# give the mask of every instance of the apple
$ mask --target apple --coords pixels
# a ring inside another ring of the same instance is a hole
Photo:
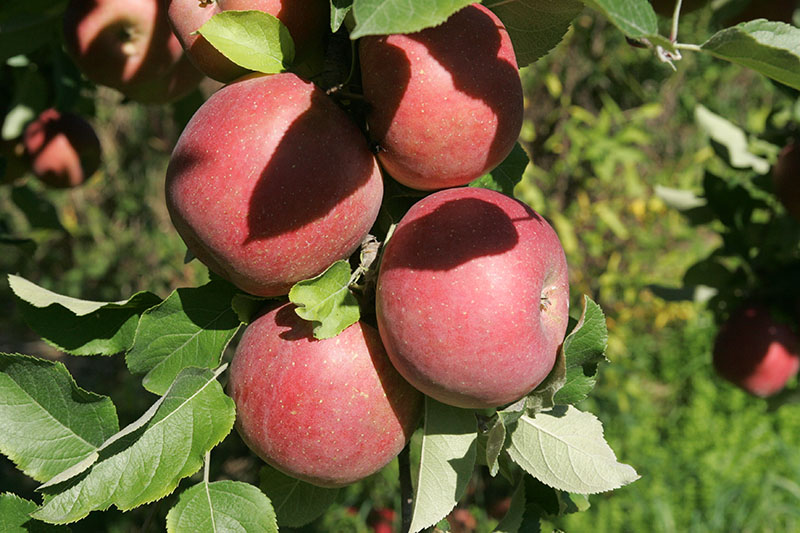
[[[289,303],[263,314],[246,328],[231,363],[228,390],[236,405],[238,432],[250,448],[267,463],[288,475],[322,487],[339,487],[353,483],[380,470],[402,450],[416,427],[421,414],[423,396],[406,382],[390,364],[377,332],[373,327],[358,321],[334,338],[319,340],[312,337],[312,324],[297,317],[294,305]]]
[[[390,508],[373,508],[370,512],[367,519],[367,524],[373,533],[393,533],[395,530],[394,525],[396,514],[394,510]]]
[[[23,145],[33,173],[44,183],[54,188],[66,188],[80,185],[100,167],[101,149],[99,140],[92,126],[80,116],[69,112],[61,112],[52,108],[44,111],[25,128],[23,135]]]
[[[268,13],[276,17],[287,27],[294,41],[296,60],[300,61],[316,47],[320,47],[322,37],[328,25],[330,14],[330,4],[325,0],[219,0],[215,1],[181,0],[166,0],[169,21],[177,37],[197,67],[208,76],[221,82],[229,82],[249,72],[228,59],[196,31],[215,14],[229,10],[256,10]]]
[[[359,48],[364,95],[369,107],[367,118],[370,136],[379,146],[378,158],[389,174],[398,181],[414,189],[429,190],[464,185],[481,176],[502,162],[517,141],[523,118],[523,94],[514,51],[508,33],[499,19],[489,9],[474,3],[456,12],[442,25],[406,35],[369,36],[360,39]]]
[[[797,374],[800,364],[798,337],[788,326],[776,320],[768,308],[760,304],[750,303],[737,310],[721,325],[716,336],[713,349],[713,365],[716,371],[721,377],[754,395],[764,397],[773,395],[783,389],[788,380]]]
[[[78,67],[88,79],[98,84],[114,88],[133,99],[139,98],[149,103],[163,103],[177,99],[197,87],[204,75],[184,62],[184,52],[180,43],[171,31],[161,0],[71,0],[64,14],[63,27],[66,48]]]
[[[543,218],[521,202],[497,192],[478,188],[454,188],[434,193],[417,202],[400,221],[385,248],[378,277],[376,299],[379,330],[392,363],[413,386],[441,402],[463,408],[490,408],[513,402],[535,388],[551,371],[567,327],[569,291],[567,266],[564,251],[555,232]]]
[[[774,189],[777,196],[792,217],[800,221],[800,144],[794,143],[790,143],[782,149],[776,162],[772,169],[772,177]]]
[[[191,252],[210,269],[248,293],[267,297],[286,294],[295,282],[320,274],[332,263],[353,253],[367,234],[381,207],[383,185],[379,168],[360,129],[322,90],[293,74],[251,75],[219,89],[201,106],[184,129],[171,156],[166,179],[166,200],[171,219]]]

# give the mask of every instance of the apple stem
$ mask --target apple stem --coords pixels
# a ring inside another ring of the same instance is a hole
[[[407,444],[399,454],[398,459],[401,500],[401,517],[402,523],[400,533],[408,533],[410,529],[412,515],[413,489],[411,481],[410,448],[410,444]]]

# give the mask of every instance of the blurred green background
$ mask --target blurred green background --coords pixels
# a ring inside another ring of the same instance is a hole
[[[619,459],[634,466],[643,478],[631,485],[608,494],[589,497],[589,510],[553,520],[546,528],[580,532],[800,532],[800,408],[789,404],[771,412],[766,402],[749,396],[717,378],[711,370],[710,348],[716,329],[713,315],[701,303],[661,300],[650,286],[680,287],[684,272],[720,244],[715,226],[693,227],[654,193],[657,185],[700,191],[705,168],[715,164],[715,152],[693,118],[699,103],[757,136],[797,120],[797,95],[746,69],[688,53],[675,72],[648,51],[629,46],[619,32],[601,19],[585,13],[557,49],[524,72],[527,100],[527,118],[521,138],[533,161],[516,193],[552,221],[563,241],[570,265],[574,313],[584,293],[596,300],[606,312],[610,331],[608,365],[601,366],[598,386],[583,407],[598,416]],[[97,95],[95,124],[105,151],[103,169],[83,187],[67,191],[49,191],[32,179],[0,187],[0,230],[24,241],[0,243],[0,266],[55,291],[84,299],[119,300],[143,289],[165,297],[178,286],[196,286],[208,278],[197,261],[184,264],[185,247],[172,227],[164,206],[163,181],[170,151],[195,100],[167,109],[122,102],[116,93],[100,89]],[[386,471],[345,491],[341,502],[307,531],[367,531],[367,521],[376,509],[399,504],[395,464]],[[140,393],[137,383],[126,386],[120,357],[97,361],[63,358],[82,387],[114,397],[123,423],[134,419],[152,399]],[[490,531],[497,521],[490,516],[508,492],[479,471],[452,531]],[[14,310],[14,299],[6,284],[0,285],[0,351],[60,357],[29,331]],[[124,515],[114,510],[80,524],[88,531],[159,531],[171,501]],[[232,434],[222,446],[216,475],[255,481],[259,465]],[[0,465],[0,491],[30,492],[34,486],[2,458]],[[700,42],[709,34],[707,16],[701,12],[684,18],[681,34],[685,42]]]

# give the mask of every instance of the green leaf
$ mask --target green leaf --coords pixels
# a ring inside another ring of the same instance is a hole
[[[345,18],[352,8],[353,0],[330,0],[331,10],[331,32],[336,33],[344,22]]]
[[[754,70],[795,89],[800,89],[800,29],[785,23],[758,19],[719,31],[701,45],[701,49],[716,57]]]
[[[470,183],[470,186],[490,189],[507,195],[513,197],[515,187],[522,179],[525,170],[530,161],[526,153],[518,142],[503,162],[493,170]]]
[[[356,23],[351,35],[351,39],[355,39],[369,35],[382,35],[400,33],[413,33],[429,27],[436,26],[446,21],[449,16],[464,7],[473,3],[469,0],[438,0],[434,2],[430,0],[353,0],[353,13]]]
[[[0,353],[0,424],[0,452],[9,457],[21,471],[38,481],[46,481],[73,465],[96,455],[97,448],[119,429],[116,410],[110,399],[79,388],[63,364],[29,356]]]
[[[513,44],[518,64],[520,68],[532,63],[547,53],[560,43],[569,28],[572,21],[583,9],[583,4],[577,0],[520,0],[512,2],[486,2],[486,6],[490,8],[505,25]]]
[[[648,0],[583,0],[586,5],[598,11],[603,15],[629,38],[635,40],[647,40],[654,45],[661,46],[669,51],[673,51],[673,45],[669,40],[659,34],[657,17]]]
[[[639,476],[632,467],[617,462],[614,452],[604,440],[602,425],[592,414],[582,412],[571,406],[558,406],[551,410],[538,413],[535,417],[522,416],[511,432],[510,444],[507,451],[510,457],[528,473],[548,486],[561,490],[583,494],[593,494],[612,490],[637,480]]]
[[[271,502],[258,488],[248,483],[225,480],[210,483],[204,482],[193,486],[181,493],[178,503],[169,511],[166,522],[168,533],[240,532],[247,533],[277,533],[278,528]]]
[[[4,64],[7,59],[14,56],[31,52],[45,44],[55,36],[62,23],[63,13],[69,0],[31,0],[23,2],[4,2],[0,10],[0,63]]]
[[[238,65],[254,71],[270,74],[284,71],[294,60],[294,44],[288,29],[273,15],[258,10],[242,11],[228,10],[215,14],[197,31],[226,57]]]
[[[140,314],[145,310],[159,303],[161,299],[149,292],[139,292],[126,301],[114,302],[102,302],[82,300],[54,293],[18,276],[8,275],[9,285],[19,299],[18,308],[21,314],[30,327],[46,341],[57,348],[73,355],[111,355],[125,351],[132,345]]]
[[[498,416],[493,424],[485,434],[486,441],[484,446],[485,454],[485,463],[488,468],[492,476],[496,476],[499,471],[499,457],[504,447],[506,440],[506,428],[502,417]]]
[[[668,206],[679,211],[689,211],[693,209],[701,208],[707,205],[706,199],[689,190],[679,189],[656,185],[654,189],[655,195],[663,201]]]
[[[132,432],[124,432],[101,451],[97,462],[75,479],[46,489],[44,504],[33,514],[35,518],[52,523],[66,523],[78,520],[95,510],[103,510],[113,505],[124,511],[161,498],[172,492],[180,480],[196,472],[202,465],[204,455],[221,441],[232,429],[235,415],[233,402],[223,391],[216,379],[224,367],[215,373],[206,369],[188,368],[180,373],[148,422]]]
[[[219,366],[223,352],[241,325],[238,317],[230,305],[237,289],[229,283],[224,281],[213,281],[201,287],[176,289],[166,300],[142,314],[131,349],[126,356],[126,362],[130,371],[135,374],[146,373],[143,379],[143,385],[147,390],[162,395],[184,367],[215,368]]]
[[[471,477],[475,465],[477,444],[477,424],[474,411],[448,406],[426,396],[424,421],[419,466],[416,482],[410,530],[413,533],[436,524],[452,510],[463,494]]]
[[[349,263],[343,259],[332,264],[325,272],[311,279],[298,282],[292,288],[289,293],[289,300],[297,306],[295,312],[304,320],[314,322],[313,334],[316,339],[324,339],[334,337],[342,331],[359,320],[360,312],[357,300],[350,290],[349,286],[352,274]]]
[[[260,489],[271,499],[277,518],[277,523],[282,527],[296,528],[308,524],[323,514],[327,508],[335,502],[340,489],[318,487],[288,476],[270,466],[265,466],[260,473]]]
[[[35,192],[32,188],[26,184],[24,185],[14,186],[11,191],[11,197],[17,207],[23,212],[33,230],[41,229],[66,232],[62,225],[55,207],[46,195]]]
[[[71,531],[67,526],[54,526],[33,520],[29,515],[37,509],[37,504],[31,501],[23,499],[12,493],[2,493],[0,496],[0,530],[4,533],[63,533]]]
[[[712,112],[703,106],[699,104],[695,109],[695,120],[699,125],[709,136],[716,150],[732,167],[746,169],[751,168],[760,174],[769,173],[770,165],[768,161],[755,155],[750,152],[748,140],[744,131],[726,119]]]
[[[584,307],[581,317],[572,332],[566,337],[563,346],[566,368],[566,381],[563,387],[556,393],[554,401],[559,404],[573,404],[587,397],[589,392],[593,389],[596,381],[595,377],[597,364],[606,360],[605,355],[608,339],[608,332],[604,314],[599,306],[588,297],[584,295]]]
[[[542,410],[551,408],[557,403],[555,397],[559,390],[561,390],[567,382],[567,374],[566,359],[564,353],[563,345],[558,351],[553,368],[546,378],[535,389],[523,399],[525,410],[530,416]]]

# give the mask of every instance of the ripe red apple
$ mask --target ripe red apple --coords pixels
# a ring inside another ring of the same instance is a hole
[[[26,127],[23,136],[25,152],[30,162],[32,172],[43,182],[51,187],[62,188],[73,187],[81,184],[99,168],[101,152],[100,142],[92,126],[79,115],[48,108]]]
[[[380,333],[394,366],[414,386],[439,401],[459,407],[472,408],[496,407],[516,400],[534,389],[550,372],[567,327],[569,290],[565,254],[556,234],[544,219],[519,201],[490,190],[475,188],[456,188],[437,192],[416,203],[398,224],[385,249],[377,283],[377,316]]]
[[[800,144],[794,143],[790,143],[782,149],[776,162],[772,170],[772,176],[775,192],[778,198],[785,207],[790,215],[800,221]]]
[[[364,95],[370,109],[367,119],[370,134],[380,147],[378,157],[382,165],[397,181],[416,189],[431,190],[467,184],[496,166],[507,156],[518,138],[523,118],[523,94],[514,51],[508,34],[500,20],[484,6],[473,4],[455,13],[444,24],[409,35],[368,36],[361,39],[359,46]]]
[[[773,395],[783,389],[787,381],[797,374],[800,364],[798,336],[787,326],[775,320],[768,308],[758,304],[748,304],[733,313],[730,317],[718,330],[713,349],[713,366],[720,376],[750,393],[762,397]]]
[[[344,112],[317,86],[289,73],[253,76],[234,82],[213,94],[188,122],[175,147],[167,170],[166,187],[167,204],[173,223],[192,253],[213,271],[248,292],[262,296],[285,295],[295,282],[318,275],[333,262],[354,252],[368,232],[379,211],[383,188],[379,168],[363,134]]]
[[[300,60],[315,47],[320,45],[329,20],[330,6],[326,0],[221,0],[207,2],[195,0],[166,0],[169,20],[177,37],[197,67],[208,76],[219,81],[228,82],[249,72],[232,62],[223,55],[201,35],[195,32],[215,14],[229,10],[256,10],[268,13],[276,17],[287,27],[294,41],[296,60]]]
[[[250,448],[265,461],[286,474],[319,486],[336,487],[352,483],[380,470],[402,450],[417,425],[421,412],[423,396],[406,382],[391,365],[375,329],[359,321],[334,338],[319,340],[313,339],[311,323],[298,318],[293,304],[286,304],[261,316],[248,326],[232,360],[228,390],[236,405],[238,431]]]
[[[392,533],[395,531],[394,524],[396,514],[394,510],[390,508],[373,508],[370,512],[367,519],[367,524],[373,533]]]
[[[65,12],[63,25],[66,48],[77,65],[87,78],[98,84],[114,88],[134,99],[140,98],[147,102],[160,103],[174,100],[196,88],[203,76],[199,71],[181,63],[185,62],[183,49],[171,30],[161,0],[71,0]]]

